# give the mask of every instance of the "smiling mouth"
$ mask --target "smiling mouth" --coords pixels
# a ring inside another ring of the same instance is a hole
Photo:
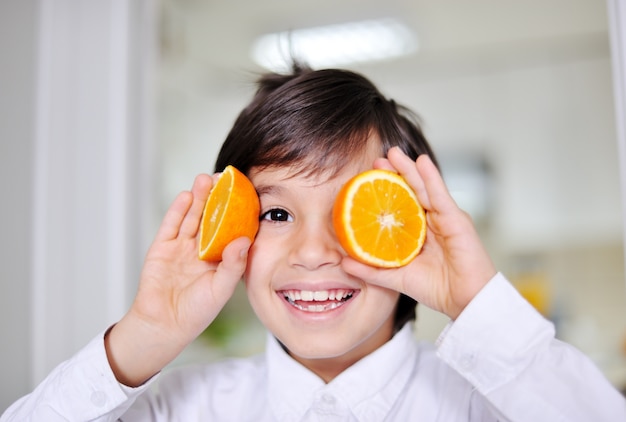
[[[301,311],[318,313],[332,310],[342,306],[354,296],[355,290],[336,289],[330,290],[313,291],[299,290],[285,290],[280,292],[288,303]]]

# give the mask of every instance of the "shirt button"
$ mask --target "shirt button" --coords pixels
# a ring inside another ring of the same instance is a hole
[[[321,398],[324,403],[329,406],[333,406],[336,402],[336,398],[329,394],[324,394]]]
[[[461,358],[459,363],[461,368],[466,371],[468,371],[472,370],[475,366],[476,362],[475,361],[475,356],[472,354],[466,354],[461,357]]]
[[[101,391],[96,391],[92,393],[90,398],[92,403],[97,407],[101,407],[105,405],[107,401],[107,397],[105,393]]]

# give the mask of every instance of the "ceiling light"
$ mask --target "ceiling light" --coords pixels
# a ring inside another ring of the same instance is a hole
[[[393,19],[382,19],[295,30],[264,35],[256,40],[252,49],[252,56],[256,63],[267,69],[275,71],[283,71],[289,69],[293,58],[303,62],[314,68],[320,68],[345,65],[356,63],[379,61],[411,54],[417,49],[417,40],[414,33],[406,26]]]

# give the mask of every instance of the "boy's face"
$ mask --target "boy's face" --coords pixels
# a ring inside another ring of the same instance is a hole
[[[251,170],[250,178],[259,193],[261,208],[261,220],[259,232],[251,248],[245,278],[249,300],[259,319],[287,348],[292,356],[309,368],[319,365],[340,365],[342,370],[388,341],[392,337],[394,312],[399,296],[397,292],[368,284],[345,273],[340,265],[345,253],[338,243],[332,224],[332,208],[339,189],[349,178],[372,167],[373,160],[380,154],[376,142],[371,142],[371,151],[345,168],[335,178],[295,176],[288,168],[272,168],[259,171]]]

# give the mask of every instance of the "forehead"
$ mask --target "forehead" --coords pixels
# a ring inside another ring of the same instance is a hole
[[[384,157],[383,146],[379,136],[376,134],[371,134],[363,144],[363,148],[355,148],[348,151],[340,149],[335,152],[331,151],[322,156],[315,154],[304,155],[293,161],[286,162],[283,166],[279,163],[275,163],[265,166],[253,166],[248,172],[248,176],[252,178],[262,172],[269,173],[281,173],[285,179],[296,177],[303,177],[322,181],[331,179],[349,171],[354,172],[361,172],[371,168],[376,158]]]
[[[349,156],[342,156],[335,160],[321,160],[317,156],[306,157],[296,162],[282,166],[276,164],[264,167],[254,167],[250,170],[248,175],[255,186],[259,189],[259,185],[268,186],[292,179],[298,179],[313,187],[338,179],[347,179],[359,173],[372,168],[375,159],[383,157],[382,144],[377,136],[370,136],[364,149],[355,151]],[[326,163],[325,166],[319,163]]]

